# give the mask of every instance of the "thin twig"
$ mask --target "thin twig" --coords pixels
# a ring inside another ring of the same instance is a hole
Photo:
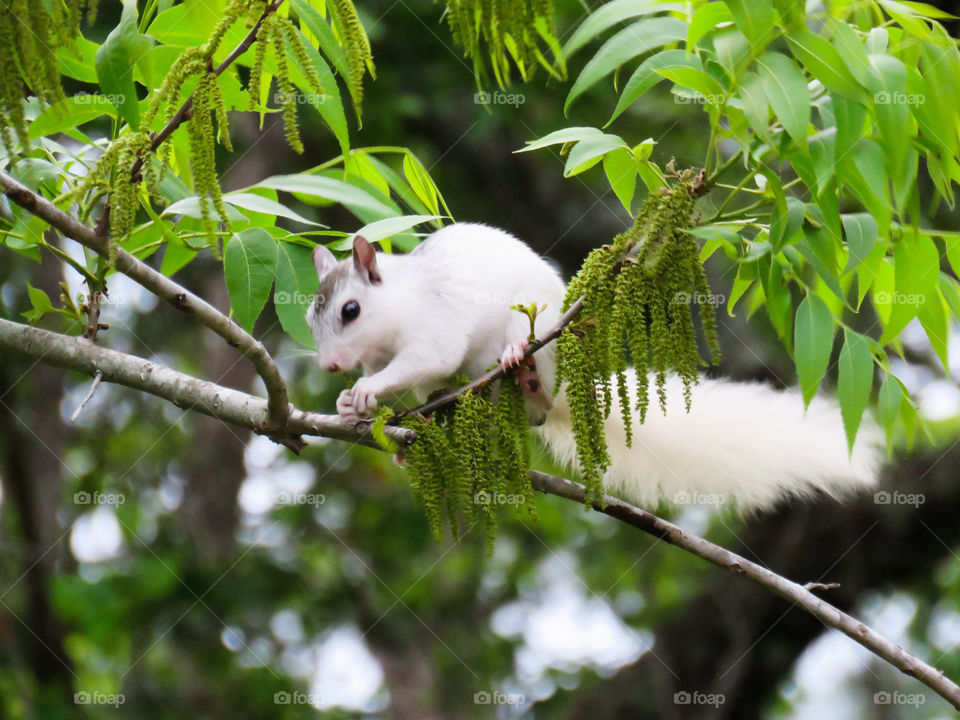
[[[104,377],[102,372],[98,369],[95,374],[91,386],[79,405],[70,417],[70,422],[74,424],[79,417],[83,409],[92,397]]]
[[[254,26],[244,38],[224,60],[210,71],[218,77],[241,55],[256,41],[256,37],[265,19],[277,10],[284,0],[276,0],[266,7]],[[192,114],[193,104],[193,94],[191,94],[159,132],[153,138],[150,148],[150,153],[155,153],[182,123],[189,119]],[[140,155],[131,167],[131,182],[138,182],[143,179],[141,172],[145,159]]]
[[[113,257],[116,269],[156,295],[165,299],[181,311],[194,314],[197,319],[249,358],[266,386],[270,411],[270,417],[276,432],[281,432],[288,418],[289,404],[285,383],[275,362],[264,346],[232,320],[201,298],[119,247],[112,247],[108,238],[80,222],[43,197],[35,193],[5,173],[0,172],[0,185],[7,197],[28,212],[42,219],[62,233],[104,257]]]
[[[591,502],[592,508],[695,555],[736,575],[746,577],[817,618],[827,626],[838,630],[904,673],[918,679],[956,708],[960,710],[960,687],[938,670],[914,656],[853,617],[813,594],[805,587],[650,513],[611,496],[604,496],[603,503]],[[565,479],[531,470],[531,484],[538,491],[566,498],[581,503],[585,503],[585,490],[583,485]]]

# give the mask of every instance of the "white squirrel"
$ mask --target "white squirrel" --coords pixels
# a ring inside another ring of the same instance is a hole
[[[343,419],[353,421],[369,416],[383,397],[412,388],[421,399],[457,374],[475,378],[499,362],[509,368],[520,364],[530,330],[528,317],[510,307],[517,304],[547,304],[534,323],[538,338],[558,322],[565,286],[554,267],[522,242],[504,231],[478,224],[455,223],[433,233],[408,255],[378,254],[366,239],[356,236],[351,258],[339,261],[322,245],[312,253],[321,284],[306,316],[315,339],[321,367],[328,372],[347,372],[361,366],[364,375],[338,397],[337,410]],[[851,454],[848,450],[840,410],[835,401],[817,396],[805,411],[799,391],[779,391],[760,383],[739,383],[702,377],[693,390],[691,411],[685,412],[681,379],[668,378],[666,415],[651,407],[643,424],[634,426],[632,446],[628,448],[617,399],[605,425],[611,463],[602,481],[608,493],[652,508],[662,500],[681,504],[707,495],[745,510],[766,509],[787,498],[823,492],[833,496],[873,485],[881,462],[880,431],[867,417]],[[576,446],[562,387],[554,398],[555,357],[552,343],[534,354],[541,387],[531,384],[527,406],[544,421],[535,429],[558,461],[576,467]]]

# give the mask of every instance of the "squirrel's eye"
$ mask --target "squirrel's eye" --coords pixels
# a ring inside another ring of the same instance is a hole
[[[357,318],[360,312],[360,306],[358,302],[353,300],[350,300],[343,305],[341,311],[341,317],[344,324],[348,323]]]

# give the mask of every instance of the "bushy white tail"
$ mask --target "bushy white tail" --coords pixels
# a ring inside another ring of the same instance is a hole
[[[651,508],[663,501],[676,504],[699,503],[734,505],[741,510],[766,509],[791,496],[808,496],[820,491],[835,496],[873,485],[882,461],[882,433],[871,419],[865,415],[852,455],[848,451],[840,409],[834,400],[817,396],[805,411],[799,391],[778,391],[760,383],[741,383],[703,378],[693,390],[692,410],[687,414],[683,405],[682,381],[674,376],[667,380],[668,413],[662,415],[652,386],[650,406],[643,426],[634,422],[632,447],[628,448],[618,404],[604,424],[612,463],[604,478],[604,488],[612,495]],[[539,432],[558,461],[576,467],[576,447],[571,428],[568,405],[562,391]]]

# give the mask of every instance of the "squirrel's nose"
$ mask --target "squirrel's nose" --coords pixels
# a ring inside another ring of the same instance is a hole
[[[340,366],[335,361],[324,366],[324,371],[333,373],[341,370]]]

